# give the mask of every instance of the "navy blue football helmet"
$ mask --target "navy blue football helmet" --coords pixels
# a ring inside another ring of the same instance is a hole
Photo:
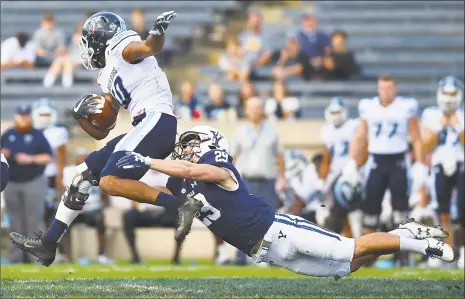
[[[113,36],[119,32],[127,30],[125,22],[119,15],[109,12],[99,12],[89,17],[84,24],[82,30],[82,35],[79,43],[81,51],[81,60],[84,66],[88,69],[100,69],[105,67],[105,52],[109,42],[113,37]]]

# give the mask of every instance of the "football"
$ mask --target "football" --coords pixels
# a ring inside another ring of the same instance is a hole
[[[106,100],[104,96],[95,94],[95,97],[98,98],[105,100],[104,103],[104,108],[102,109],[102,113],[98,114],[89,115],[88,120],[94,127],[98,128],[103,131],[105,131],[109,129],[111,129],[115,126],[117,118],[117,111],[113,106],[108,100]]]

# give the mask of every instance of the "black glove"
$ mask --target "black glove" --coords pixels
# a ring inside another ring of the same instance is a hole
[[[159,16],[157,18],[152,28],[153,29],[149,31],[149,34],[160,36],[164,34],[167,29],[169,25],[171,20],[175,18],[178,15],[173,11],[168,11],[170,12],[165,12]]]
[[[77,102],[73,108],[72,113],[73,117],[76,119],[83,118],[87,118],[89,115],[98,114],[102,113],[102,110],[104,106],[104,100],[97,95],[95,94],[89,94],[85,96],[84,96],[81,100]]]

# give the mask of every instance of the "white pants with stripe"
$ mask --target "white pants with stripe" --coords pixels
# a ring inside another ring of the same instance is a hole
[[[297,273],[312,276],[325,277],[338,276],[342,277],[350,274],[350,266],[353,256],[355,248],[355,240],[351,238],[347,238],[335,233],[320,227],[315,224],[300,217],[286,214],[276,214],[274,222],[264,237],[264,241],[270,242],[268,250],[262,247],[254,257],[258,263],[260,261],[279,266]]]

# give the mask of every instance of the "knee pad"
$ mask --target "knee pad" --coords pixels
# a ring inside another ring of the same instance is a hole
[[[379,215],[371,214],[364,214],[363,217],[363,221],[362,219],[363,225],[364,227],[372,229],[377,229],[379,224]]]
[[[62,197],[65,206],[73,210],[82,210],[84,206],[85,202],[89,196],[89,191],[90,187],[94,186],[98,186],[98,180],[87,167],[85,162],[76,166],[74,170],[75,174],[73,178],[70,186],[68,186],[65,192]]]

